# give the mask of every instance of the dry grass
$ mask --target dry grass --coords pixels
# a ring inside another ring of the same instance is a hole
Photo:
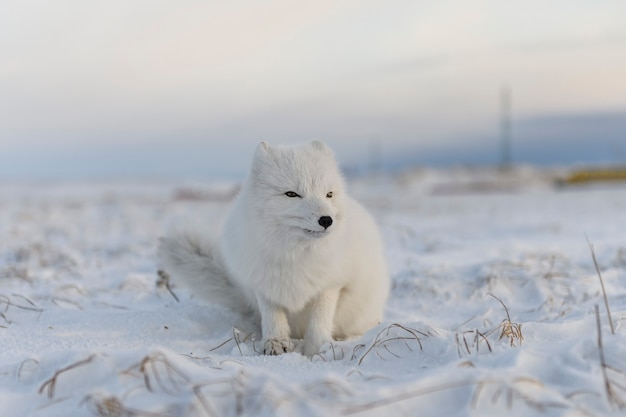
[[[96,356],[94,353],[87,358],[67,366],[63,368],[56,371],[52,377],[44,382],[39,389],[39,394],[46,392],[48,398],[50,399],[54,398],[56,387],[57,382],[59,377],[63,374],[69,371],[88,364],[92,362]]]
[[[521,346],[523,340],[522,325],[518,323],[513,323],[511,320],[508,308],[501,299],[490,293],[487,295],[489,295],[498,301],[503,307],[506,313],[506,317],[500,325],[501,331],[499,338],[499,340],[505,337],[509,339],[510,346],[512,347],[516,346],[516,341]]]
[[[209,350],[211,352],[213,352],[232,342],[234,342],[239,352],[240,356],[244,356],[241,348],[241,344],[245,343],[250,340],[253,344],[253,349],[256,353],[261,354],[256,349],[254,345],[255,339],[255,335],[252,333],[247,333],[243,332],[236,327],[232,327],[232,336],[223,342]],[[242,339],[242,333],[244,337]]]
[[[174,292],[172,289],[170,281],[170,277],[168,273],[166,271],[162,270],[158,270],[157,273],[158,277],[156,283],[157,288],[161,289],[162,288],[166,289],[178,303],[180,301],[178,297]]]
[[[45,242],[32,242],[30,244],[18,247],[12,250],[8,267],[4,268],[1,274],[26,280],[30,282],[34,279],[29,270],[33,268],[53,268],[57,273],[62,272],[74,275],[77,274],[79,264],[77,260],[63,249]]]
[[[157,352],[146,356],[121,373],[143,381],[141,391],[177,399],[178,408],[167,408],[163,411],[147,411],[129,406],[126,397],[106,394],[90,394],[84,397],[83,402],[93,414],[102,417],[169,417],[181,412],[209,416],[232,415],[253,415],[262,410],[277,410],[283,403],[297,404],[301,403],[334,405],[345,404],[338,412],[348,415],[379,409],[393,404],[448,391],[465,390],[471,410],[481,410],[492,407],[505,407],[509,410],[518,409],[518,404],[540,413],[552,409],[570,409],[586,413],[574,399],[580,392],[561,394],[552,391],[539,380],[530,377],[500,378],[463,378],[456,381],[415,389],[365,401],[346,381],[332,379],[313,382],[297,390],[282,389],[278,392],[272,388],[272,381],[258,381],[243,367],[234,375],[230,373],[207,381],[198,381],[176,364],[167,354]],[[428,347],[424,342],[434,335],[430,329],[426,331],[395,323],[380,330],[370,344],[355,346],[352,359],[357,361],[357,366],[376,356],[384,360],[393,357],[400,357],[401,350],[415,352]],[[607,364],[603,352],[598,312],[596,315],[598,326],[598,340],[607,396],[610,403],[620,409],[626,406],[619,394],[626,389],[616,378],[626,376],[624,372]],[[491,352],[492,347],[487,334],[476,329],[456,334],[457,347],[461,353],[477,353],[482,349]],[[96,354],[58,370],[40,386],[39,392],[53,400],[58,380],[70,371],[91,363]],[[500,338],[513,338],[516,343],[521,344],[521,329],[508,335],[504,325],[511,322],[508,307],[498,298],[490,294],[502,304],[507,317],[497,329],[501,329]],[[233,337],[213,349],[218,349],[228,343],[245,343],[249,335],[243,338],[238,329],[233,328]],[[340,344],[331,346],[333,359],[347,359]],[[356,403],[351,400],[356,393],[359,399]],[[470,361],[461,365],[474,367]],[[18,377],[22,372],[25,362],[18,371]],[[137,393],[136,385],[131,392]],[[549,397],[543,394],[550,391]]]
[[[514,405],[515,401],[520,401],[526,406],[538,412],[544,412],[548,409],[555,408],[570,408],[574,406],[567,398],[562,397],[557,400],[541,400],[530,394],[534,392],[538,394],[547,389],[542,382],[536,379],[527,377],[518,377],[510,381],[497,379],[493,380],[482,380],[478,381],[471,401],[471,408],[476,409],[481,402],[482,397],[488,397],[489,405],[494,407],[502,401],[508,410],[512,410]]]
[[[34,282],[34,279],[30,273],[28,268],[23,266],[17,265],[9,265],[0,269],[0,279],[17,279],[25,281],[30,283]]]
[[[18,381],[23,379],[23,374],[28,372],[31,365],[33,363],[35,368],[39,365],[39,361],[38,361],[34,359],[25,359],[20,365],[17,370],[17,377]]]
[[[163,353],[154,353],[143,358],[141,362],[128,369],[125,373],[129,374],[138,371],[144,381],[145,387],[149,392],[157,392],[157,387],[161,391],[171,395],[175,395],[180,392],[191,383],[191,379],[174,365]]]
[[[482,348],[486,352],[493,352],[493,347],[488,338],[497,331],[500,330],[498,340],[502,340],[503,338],[507,338],[510,346],[515,347],[523,342],[522,324],[512,322],[508,308],[501,299],[490,293],[487,294],[494,298],[501,304],[505,311],[506,317],[497,327],[488,328],[482,331],[478,329],[459,331],[455,332],[455,341],[458,355],[461,359],[464,355],[480,354]],[[470,322],[477,317],[473,317],[464,324]]]
[[[471,355],[473,350],[477,354],[479,355],[481,343],[486,347],[489,352],[493,351],[492,347],[486,335],[481,332],[477,329],[474,329],[455,334],[455,340],[459,357],[461,357],[465,354]]]
[[[441,392],[473,386],[477,385],[476,381],[466,380],[459,381],[445,384],[431,386],[427,388],[422,388],[398,394],[368,402],[362,404],[354,405],[347,407],[342,410],[342,415],[351,415],[373,410],[401,402]]]
[[[620,409],[626,408],[626,402],[617,393],[617,389],[624,391],[626,391],[626,386],[616,382],[609,377],[609,370],[613,371],[613,372],[622,374],[623,377],[626,373],[608,365],[606,361],[603,343],[599,310],[597,304],[595,307],[595,312],[597,332],[597,340],[600,362],[604,384],[604,386],[608,402]]]
[[[165,354],[158,352],[145,357],[138,363],[127,369],[124,374],[141,378],[147,391],[160,395],[164,394],[177,398],[184,398],[189,394],[195,399],[196,405],[189,404],[186,408],[199,407],[203,415],[212,416],[221,416],[216,403],[226,399],[237,404],[237,415],[243,415],[243,400],[252,393],[248,391],[247,374],[243,369],[234,376],[227,376],[223,378],[213,379],[207,382],[196,382],[172,362]],[[164,414],[155,414],[131,409],[136,414],[129,414],[135,416],[161,416]],[[211,391],[207,388],[225,388],[222,390]]]
[[[13,297],[20,298],[30,305],[25,305],[21,303],[19,304],[15,302],[9,297],[5,295],[0,294],[0,304],[4,304],[3,313],[7,313],[11,307],[23,310],[41,313],[43,309],[37,307],[34,302],[25,297],[19,295],[13,294]]]
[[[553,399],[543,399],[547,387],[539,380],[527,377],[517,377],[510,381],[501,378],[469,380],[461,380],[412,390],[356,405],[347,407],[342,410],[342,415],[352,415],[374,410],[394,404],[449,391],[474,388],[469,405],[472,410],[477,410],[482,407],[495,407],[502,403],[508,410],[512,410],[517,402],[522,404],[538,413],[543,413],[550,409],[571,409],[579,411],[583,415],[590,415],[585,409],[579,407],[572,399],[577,393],[573,393],[569,395],[555,395]]]
[[[600,282],[604,301],[611,330],[611,334],[615,334],[615,331],[612,318],[610,309],[608,299],[605,288],[599,265],[596,257],[594,248],[592,244],[587,237],[587,242],[589,246],[591,253],[593,262]]]
[[[412,352],[414,350],[411,345],[423,351],[422,339],[432,336],[430,332],[425,332],[396,323],[394,323],[381,330],[374,339],[374,340],[359,359],[357,364],[360,366],[367,357],[372,353],[381,359],[385,360],[384,353],[388,354],[397,358],[401,357],[391,349],[392,342],[401,342],[399,343],[393,343],[394,347],[400,346],[405,348]],[[356,345],[353,351],[352,359],[356,359],[358,350],[366,346],[364,345]]]
[[[108,396],[88,395],[83,401],[96,416],[101,417],[173,417],[177,414],[169,413],[157,413],[134,409],[127,406],[118,398],[114,396]]]
[[[38,307],[35,303],[26,297],[16,294],[11,294],[11,296],[0,294],[0,307],[3,306],[0,312],[0,318],[4,321],[5,325],[0,325],[0,328],[7,328],[15,322],[10,318],[12,310],[17,310],[35,313],[39,315],[44,311],[43,309]],[[15,299],[19,299],[22,301],[15,301]]]

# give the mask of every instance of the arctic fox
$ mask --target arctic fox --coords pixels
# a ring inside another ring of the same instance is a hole
[[[290,147],[274,147],[262,141],[257,147],[250,172],[240,191],[216,241],[195,232],[178,232],[160,240],[159,257],[164,268],[174,281],[180,280],[209,301],[220,303],[242,312],[249,311],[260,317],[264,354],[275,355],[295,350],[292,339],[303,339],[303,353],[308,356],[318,353],[324,343],[361,335],[381,321],[389,289],[389,280],[380,237],[373,220],[364,208],[346,194],[344,182],[332,152],[323,142],[315,141],[308,144]]]

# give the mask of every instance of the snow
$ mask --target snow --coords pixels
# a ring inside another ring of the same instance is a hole
[[[257,354],[258,330],[241,316],[217,306],[207,306],[173,281],[171,291],[157,284],[155,248],[158,237],[181,219],[197,218],[215,223],[226,211],[229,185],[153,183],[0,184],[0,416],[327,416],[338,415],[502,416],[579,416],[623,415],[626,395],[626,188],[599,186],[557,188],[548,181],[550,175],[527,168],[506,174],[486,171],[423,171],[396,177],[381,176],[351,181],[352,193],[369,207],[381,226],[393,285],[384,322],[357,340],[335,342],[311,360],[295,352],[273,358]],[[604,280],[615,331],[612,335],[588,240],[592,245]],[[602,350],[599,345],[595,306],[599,307]]]

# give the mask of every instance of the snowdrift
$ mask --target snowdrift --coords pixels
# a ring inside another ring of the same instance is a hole
[[[377,177],[351,183],[355,196],[367,204],[380,224],[393,283],[384,323],[356,340],[334,342],[311,360],[295,353],[269,358],[258,353],[258,330],[243,317],[216,306],[203,305],[179,285],[157,280],[156,241],[172,223],[192,216],[214,221],[225,213],[229,188],[193,185],[193,198],[178,191],[190,185],[120,184],[1,185],[0,194],[0,414],[4,416],[326,416],[339,415],[502,416],[577,416],[624,415],[626,398],[626,188],[554,188],[543,173],[526,171],[506,181],[524,186],[457,192],[467,183],[503,181],[495,172],[468,173],[426,171],[402,177]],[[602,277],[611,314],[607,313],[598,272]]]

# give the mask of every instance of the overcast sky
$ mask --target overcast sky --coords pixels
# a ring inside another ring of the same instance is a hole
[[[445,163],[447,152],[496,148],[498,133],[498,100],[501,86],[508,85],[513,93],[514,139],[519,149],[544,139],[519,136],[538,129],[515,129],[553,118],[563,127],[569,119],[600,120],[608,114],[621,119],[626,110],[626,2],[619,0],[430,1],[412,0],[291,1],[273,0],[175,1],[145,0],[22,0],[0,2],[0,178],[141,175],[199,176],[243,173],[258,140],[281,143],[320,139],[332,144],[344,164],[359,165],[375,142],[389,155],[423,155],[419,162],[428,164],[428,155]],[[614,133],[602,149],[625,147],[626,123],[609,124],[607,132],[590,122],[586,126],[601,137],[580,133],[578,140],[592,147],[608,133]],[[559,137],[549,126],[550,137]]]

